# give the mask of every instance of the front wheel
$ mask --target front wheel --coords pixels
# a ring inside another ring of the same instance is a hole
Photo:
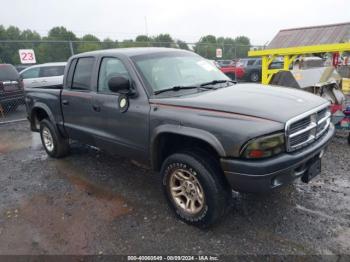
[[[201,227],[207,227],[218,221],[224,214],[229,204],[231,196],[231,191],[221,176],[219,169],[217,169],[211,159],[204,155],[187,153],[176,153],[168,157],[163,164],[161,169],[163,190],[166,196],[169,205],[179,219],[189,224]]]
[[[48,155],[55,158],[59,158],[67,155],[69,151],[69,143],[67,139],[63,138],[56,128],[49,120],[45,119],[40,122],[40,133],[42,144],[44,148]]]

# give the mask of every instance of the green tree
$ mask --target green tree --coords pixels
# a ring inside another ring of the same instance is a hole
[[[1,63],[5,63],[6,61],[4,59],[6,47],[5,44],[1,43],[0,44],[0,61]],[[0,25],[0,40],[6,40],[6,30],[3,25]]]
[[[251,45],[248,37],[244,36],[240,36],[235,38],[225,37],[219,37],[217,38],[213,35],[208,35],[200,38],[200,39],[196,44],[194,48],[195,52],[209,59],[216,59],[216,49],[220,47],[223,51],[223,59],[231,59],[239,57],[246,57]]]
[[[150,46],[150,44],[152,41],[152,39],[146,35],[138,35],[135,39],[135,46],[140,47],[145,47]]]
[[[152,45],[156,47],[176,47],[175,43],[171,36],[168,34],[160,34],[154,37],[153,38],[153,43]]]
[[[25,30],[21,32],[20,37],[21,40],[36,41],[41,40],[41,36],[37,32],[29,30]]]
[[[116,48],[118,47],[118,43],[117,41],[115,42],[111,39],[109,38],[107,38],[103,40],[102,45],[102,49],[111,49]]]
[[[215,59],[216,55],[216,50],[218,46],[216,38],[214,35],[206,35],[208,36],[201,37],[199,41],[196,44],[194,48],[195,52],[202,56],[207,58],[210,59]]]
[[[181,40],[177,40],[176,42],[177,46],[181,49],[189,50],[189,48],[186,42],[185,42]]]
[[[237,49],[236,52],[238,58],[247,57],[249,51],[251,46],[250,40],[248,37],[244,36],[239,36],[235,38],[236,46]]]
[[[88,35],[84,35],[80,40],[83,42],[79,42],[78,45],[77,49],[77,53],[92,51],[101,49],[102,46],[100,40],[95,36],[90,34],[86,34]]]
[[[0,58],[3,63],[19,64],[20,62],[19,52],[18,54],[19,49],[32,49],[32,48],[36,51],[38,44],[33,42],[25,42],[28,41],[36,41],[41,40],[41,36],[35,31],[27,30],[21,31],[18,27],[10,26],[6,30],[4,26],[0,25],[0,40],[12,40],[16,42],[0,43]]]
[[[236,46],[235,39],[228,37],[219,37],[218,39],[217,37],[218,48],[222,48],[223,57],[221,58],[226,59],[233,59],[235,56],[235,50]]]
[[[17,42],[13,43],[6,43],[2,44],[2,47],[1,58],[5,63],[18,64],[20,61],[18,51],[19,49],[23,48],[23,44],[19,43],[20,42]],[[17,41],[21,40],[20,35],[21,37],[21,32],[18,27],[10,26],[7,29],[3,30],[2,35],[3,33],[4,40],[13,40]]]
[[[124,41],[120,42],[119,46],[122,48],[127,48],[136,46],[135,45],[135,43],[133,39],[125,39],[127,40],[122,40]]]
[[[73,32],[69,31],[64,27],[54,27],[49,31],[48,36],[43,38],[44,41],[49,41],[40,44],[38,48],[38,54],[36,54],[38,62],[42,63],[47,62],[53,62],[66,61],[72,55],[69,43],[65,41],[74,41],[78,40],[78,39]],[[49,42],[51,41],[57,41],[55,42]]]

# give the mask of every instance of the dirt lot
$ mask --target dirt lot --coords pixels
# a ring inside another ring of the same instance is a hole
[[[71,156],[61,160],[49,159],[42,148],[38,135],[30,133],[27,122],[0,126],[0,254],[189,254],[350,254],[350,148],[344,138],[335,138],[324,158],[322,175],[316,178],[309,184],[299,182],[268,195],[251,195],[234,193],[235,204],[228,216],[217,226],[208,230],[202,230],[188,226],[175,219],[167,208],[160,187],[157,175],[127,160],[113,157],[86,146],[74,145]]]

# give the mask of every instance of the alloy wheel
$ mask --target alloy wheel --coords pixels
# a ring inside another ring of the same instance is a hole
[[[176,169],[171,173],[170,178],[169,185],[172,199],[178,207],[184,211],[189,214],[194,215],[198,213],[203,209],[205,201],[204,191],[199,181],[195,175],[191,172],[187,170],[183,169]]]

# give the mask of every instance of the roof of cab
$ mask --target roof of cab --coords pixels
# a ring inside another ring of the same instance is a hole
[[[173,48],[157,47],[137,47],[133,48],[122,48],[110,49],[100,50],[82,53],[76,55],[73,57],[79,57],[89,55],[105,55],[122,54],[130,57],[140,55],[150,54],[154,53],[171,52],[186,52],[193,53],[191,52],[186,50]]]

